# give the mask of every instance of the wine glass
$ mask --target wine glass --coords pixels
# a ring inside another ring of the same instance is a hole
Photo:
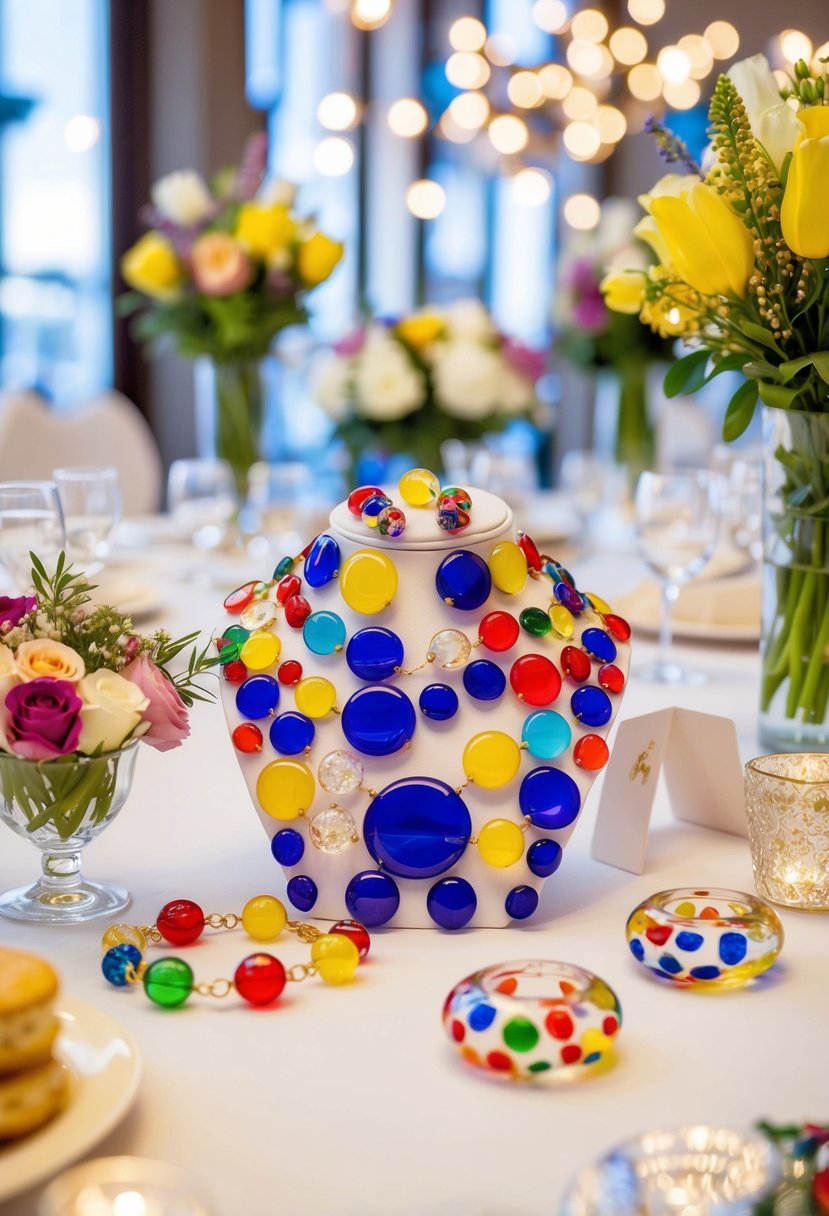
[[[121,518],[122,501],[118,470],[112,466],[102,467],[66,467],[53,470],[53,476],[57,487],[63,511],[69,557],[81,564],[86,574],[94,574],[102,569],[112,550],[115,530]]]
[[[199,549],[207,551],[217,548],[226,538],[229,526],[237,510],[235,483],[231,467],[226,461],[209,458],[175,460],[171,466],[168,479],[168,505],[174,522],[182,536],[190,541]]]
[[[35,553],[49,570],[54,567],[57,557],[66,544],[64,520],[57,487],[53,481],[0,481],[0,560],[17,588],[22,591],[29,587],[31,574],[31,552]]]
[[[701,470],[686,470],[680,473],[645,472],[640,476],[635,497],[635,525],[639,553],[662,583],[659,649],[656,661],[635,674],[652,681],[675,684],[697,684],[706,682],[705,674],[684,669],[671,658],[671,611],[682,585],[697,575],[713,554],[719,531],[718,475]]]

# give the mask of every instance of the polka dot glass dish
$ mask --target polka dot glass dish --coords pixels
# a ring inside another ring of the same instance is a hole
[[[621,1009],[616,995],[605,982],[582,968],[567,963],[538,960],[499,964],[474,973],[455,986],[444,1003],[443,1022],[448,1037],[465,1062],[500,1079],[516,1081],[585,1076],[613,1062],[615,1038],[621,1024]]]
[[[657,976],[679,986],[704,989],[736,987],[747,983],[774,965],[782,947],[784,930],[776,913],[760,899],[747,893],[724,889],[682,888],[655,893],[636,907],[628,919],[625,932],[633,958]]]

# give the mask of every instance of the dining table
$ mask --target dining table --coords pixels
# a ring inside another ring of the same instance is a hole
[[[111,987],[100,972],[102,921],[57,927],[0,919],[0,943],[42,955],[60,972],[62,995],[114,1018],[141,1058],[140,1084],[129,1110],[83,1157],[133,1156],[175,1163],[199,1180],[216,1216],[398,1216],[554,1216],[573,1173],[634,1133],[695,1123],[749,1129],[759,1121],[829,1120],[827,921],[819,915],[779,908],[786,939],[779,962],[753,985],[719,994],[682,990],[649,975],[631,956],[625,938],[626,917],[637,904],[655,891],[692,886],[755,890],[748,839],[675,819],[663,783],[657,790],[643,874],[630,873],[591,858],[593,822],[604,778],[599,775],[557,872],[545,884],[535,916],[506,928],[461,930],[379,928],[372,932],[370,955],[349,986],[297,985],[274,1007],[255,1010],[236,1000],[193,1000],[174,1012],[156,1007],[139,991]],[[163,904],[179,896],[195,900],[206,910],[237,914],[253,894],[285,895],[285,881],[251,805],[220,705],[196,704],[186,745],[163,754],[142,746],[131,795],[113,824],[85,850],[84,873],[128,888],[133,904],[116,919],[151,925]],[[490,1079],[466,1065],[447,1038],[440,1015],[446,995],[461,978],[489,964],[531,958],[569,961],[602,977],[619,997],[623,1013],[615,1066],[580,1083],[518,1084]],[[222,618],[222,598],[236,583],[269,573],[270,553],[199,555],[158,518],[126,530],[108,573],[145,590],[139,628],[213,632]],[[742,761],[763,752],[757,736],[758,643],[674,640],[675,657],[705,671],[706,683],[691,687],[645,683],[635,671],[654,654],[654,636],[634,631],[631,675],[620,719],[677,705],[734,719]],[[609,600],[640,583],[645,573],[633,551],[590,549],[567,553],[578,581]],[[199,976],[228,976],[246,949],[239,931],[194,946],[188,958]],[[35,878],[39,862],[31,844],[4,829],[0,854],[0,889],[17,886]],[[34,1216],[46,1178],[60,1163],[46,1161],[33,1187],[23,1178],[0,1209],[4,1216]],[[0,1191],[17,1149],[0,1148]],[[734,595],[758,574],[733,577]],[[625,790],[607,791],[625,813]],[[300,959],[299,943],[289,943],[284,953]],[[71,1104],[62,1118],[73,1135]]]

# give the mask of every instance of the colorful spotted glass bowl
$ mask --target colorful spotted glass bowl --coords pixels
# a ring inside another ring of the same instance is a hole
[[[444,1004],[443,1023],[450,1040],[465,1062],[497,1078],[515,1081],[585,1076],[613,1063],[615,1038],[621,1025],[621,1005],[610,987],[592,973],[569,963],[541,960],[501,963],[479,971],[461,981],[451,991]]]
[[[631,953],[636,960],[658,977],[684,988],[719,989],[744,985],[771,967],[777,959],[783,944],[783,929],[779,918],[770,906],[753,895],[729,889],[678,888],[654,894],[637,906],[627,919],[626,934]]]

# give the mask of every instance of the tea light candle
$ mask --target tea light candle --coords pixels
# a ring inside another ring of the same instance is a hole
[[[829,754],[824,753],[771,754],[751,760],[745,767],[745,797],[755,884],[759,894],[774,903],[803,910],[829,911]]]
[[[59,1175],[44,1191],[38,1207],[38,1216],[213,1216],[213,1209],[208,1206],[200,1187],[187,1172],[176,1166],[158,1161],[127,1156],[89,1160]]]

